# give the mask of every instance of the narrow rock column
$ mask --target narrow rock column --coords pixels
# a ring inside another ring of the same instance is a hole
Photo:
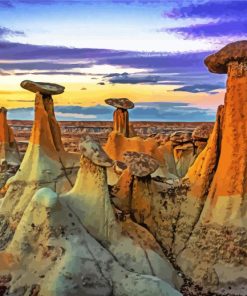
[[[129,115],[127,110],[126,109],[118,108],[114,111],[113,120],[113,131],[118,132],[124,135],[125,137],[129,137]]]
[[[20,155],[19,153],[17,144],[15,140],[13,129],[8,125],[7,120],[7,109],[1,106],[0,111],[0,159],[4,159],[8,162],[10,162],[18,164],[20,163]]]
[[[177,263],[186,275],[190,276],[195,282],[221,294],[224,289],[224,295],[233,292],[233,288],[240,292],[241,283],[246,282],[247,256],[247,146],[247,41],[239,41],[226,46],[218,52],[206,58],[205,63],[211,73],[228,74],[224,107],[219,107],[216,123],[207,145],[188,172],[187,176],[191,185],[191,189],[182,207],[176,229],[175,251]]]
[[[135,104],[128,99],[126,98],[111,98],[105,100],[105,103],[116,108],[113,115],[113,133],[118,133],[122,135],[127,138],[130,136],[129,120],[129,116],[128,109],[133,109]]]
[[[228,66],[227,92],[225,98],[224,116],[222,130],[222,138],[219,161],[213,184],[214,192],[211,197],[217,200],[217,196],[233,195],[237,194],[242,196],[242,199],[247,191],[247,123],[247,63],[230,62]]]
[[[64,151],[64,147],[62,141],[62,136],[61,132],[60,127],[56,119],[54,109],[54,104],[53,99],[51,95],[43,95],[42,98],[44,103],[44,107],[48,115],[48,117],[50,128],[52,134],[53,140],[55,147],[58,152],[63,151]]]

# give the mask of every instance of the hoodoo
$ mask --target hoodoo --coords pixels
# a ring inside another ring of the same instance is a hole
[[[178,284],[177,277],[172,267],[164,257],[160,248],[154,238],[147,230],[142,228],[134,223],[130,219],[121,222],[117,219],[115,210],[111,203],[106,178],[106,168],[112,166],[113,162],[102,149],[99,144],[88,136],[81,139],[80,145],[80,149],[82,153],[81,162],[81,166],[74,187],[68,193],[61,195],[61,200],[66,202],[78,217],[89,233],[102,243],[118,260],[126,269],[130,270],[132,269],[139,273],[156,275],[172,284],[173,280]]]
[[[8,126],[7,119],[7,109],[1,106],[0,111],[0,159],[5,161],[10,164],[19,165],[21,160],[16,141],[15,142],[14,134],[12,128]]]
[[[122,134],[126,137],[129,137],[129,116],[128,109],[133,109],[135,104],[128,99],[126,98],[121,98],[119,99],[109,99],[105,100],[106,104],[110,105],[116,108],[114,112],[113,119],[113,131],[118,132]]]
[[[106,176],[106,169],[114,164],[98,143],[87,137],[81,141],[80,147],[82,152],[81,165],[76,182],[71,191],[73,177],[77,168],[77,155],[65,152],[61,140],[60,129],[55,117],[52,96],[56,89],[49,93],[51,84],[40,84],[28,82],[28,88],[33,91],[37,91],[35,102],[35,118],[31,137],[28,148],[21,166],[16,175],[8,181],[7,190],[0,207],[0,294],[19,295],[100,295],[130,295],[137,296],[141,294],[147,296],[152,295],[177,296],[181,295],[175,288],[179,288],[182,283],[175,270],[165,257],[153,236],[145,229],[129,220],[124,222],[118,221],[110,201]],[[118,169],[124,169],[126,165],[118,163]]]
[[[187,176],[191,184],[191,188],[188,198],[180,216],[181,220],[177,227],[176,242],[176,248],[178,252],[178,262],[182,269],[195,280],[211,288],[220,293],[225,293],[241,295],[246,295],[247,271],[247,210],[247,147],[246,143],[247,135],[246,120],[247,108],[247,41],[239,41],[226,46],[218,52],[206,58],[205,63],[210,71],[214,73],[227,73],[227,89],[224,106],[219,109],[214,129],[207,145],[188,172]],[[189,221],[188,214],[191,218],[194,212],[194,221],[186,233],[182,233]],[[186,235],[189,231],[189,237],[185,240]]]
[[[50,83],[43,84],[36,89],[37,84],[29,81],[27,83],[23,82],[22,86],[33,91],[40,90],[36,93],[35,102],[35,115],[32,132],[27,150],[19,169],[15,175],[9,179],[6,185],[6,191],[1,206],[2,221],[6,222],[8,226],[8,232],[0,227],[0,236],[2,236],[2,245],[8,244],[8,239],[5,238],[5,234],[9,238],[14,230],[10,223],[14,223],[15,227],[19,222],[32,197],[39,188],[48,187],[57,192],[66,191],[72,188],[74,179],[75,179],[79,163],[79,154],[68,153],[64,150],[61,139],[60,129],[55,117],[53,102],[51,95],[56,93],[60,93],[62,87],[54,86],[50,92]]]
[[[22,180],[40,180],[43,182],[49,182],[57,178],[64,171],[66,176],[66,167],[72,167],[78,164],[79,156],[71,153],[66,153],[62,144],[60,128],[55,116],[52,95],[60,94],[64,91],[64,87],[56,84],[46,83],[38,83],[30,81],[23,81],[21,84],[22,87],[32,92],[36,92],[35,103],[35,115],[33,127],[28,147],[22,163],[20,173],[19,171],[15,179]],[[29,164],[32,159],[32,165],[31,169],[25,169]],[[68,183],[72,183],[71,182],[68,178]]]
[[[158,169],[159,165],[155,159],[148,155],[143,153],[131,152],[126,152],[124,155],[125,160],[129,168],[132,180],[130,183],[129,208],[132,219],[140,224],[147,224],[146,220],[150,218],[151,214],[152,191],[151,184],[151,179],[150,175]]]

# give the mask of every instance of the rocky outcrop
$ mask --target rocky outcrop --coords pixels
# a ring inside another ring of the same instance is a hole
[[[140,195],[138,199],[143,198],[143,204],[138,204],[137,209],[149,209],[150,216],[145,221],[145,226],[161,244],[169,255],[172,261],[180,267],[183,274],[192,279],[196,284],[202,286],[201,290],[209,290],[217,295],[246,295],[247,279],[247,244],[247,233],[246,224],[247,220],[246,151],[246,141],[247,137],[245,104],[247,91],[247,72],[246,55],[247,41],[232,44],[206,59],[209,70],[222,72],[227,69],[228,79],[224,106],[219,106],[216,121],[212,132],[203,126],[194,131],[191,137],[184,135],[176,134],[166,140],[164,145],[169,153],[165,154],[166,162],[173,171],[177,171],[177,160],[188,159],[183,153],[183,148],[187,152],[199,142],[207,144],[198,153],[196,147],[194,154],[199,154],[192,165],[187,165],[188,171],[182,180],[170,180],[163,178],[150,178],[148,186],[143,186],[137,189]],[[131,181],[131,170],[125,170],[112,192],[112,198],[114,203],[127,209],[126,196],[130,195]],[[210,133],[209,139],[206,143],[206,139]],[[142,223],[138,217],[137,222]]]
[[[144,139],[139,137],[135,137],[129,138],[125,137],[121,134],[114,132],[109,134],[107,142],[104,148],[107,154],[114,160],[124,162],[124,155],[127,151],[131,151],[135,152],[148,154],[158,161],[160,167],[154,172],[154,176],[166,177],[175,178],[176,176],[172,174],[172,172],[168,170],[169,166],[169,158],[168,161],[166,157],[167,145],[159,145],[154,138],[150,138]],[[119,179],[118,177],[116,181]]]
[[[113,115],[113,131],[121,134],[125,136],[125,137],[129,137],[130,135],[129,115],[128,110],[134,108],[134,103],[132,103],[129,99],[125,98],[122,98],[118,99],[109,99],[105,100],[106,104],[110,105],[116,108]]]
[[[106,167],[113,165],[98,143],[88,137],[82,140],[81,145],[82,156],[81,161],[81,167],[79,171],[75,185],[72,190],[65,194],[61,195],[61,199],[66,201],[80,219],[85,228],[113,255],[122,266],[129,270],[133,270],[139,273],[155,275],[167,281],[172,285],[178,285],[178,280],[175,272],[170,264],[165,258],[159,246],[154,239],[148,232],[148,231],[133,223],[129,218],[123,221],[118,220],[117,210],[112,207],[106,180]],[[95,160],[95,155],[100,155],[101,163]],[[142,238],[136,234],[142,232]]]
[[[6,164],[15,165],[19,165],[21,160],[20,154],[19,153],[17,144],[15,140],[14,135],[12,128],[8,126],[7,119],[7,111],[8,110],[1,106],[0,111],[0,160],[4,160],[8,163]]]
[[[15,295],[85,295],[162,295],[176,296],[181,295],[177,290],[182,283],[174,269],[165,257],[160,247],[149,232],[130,220],[118,221],[116,210],[112,206],[108,190],[106,169],[114,165],[118,171],[126,168],[120,163],[114,163],[103,150],[98,143],[87,137],[81,143],[80,147],[82,153],[79,173],[74,183],[74,178],[77,172],[78,155],[66,153],[61,142],[60,129],[55,117],[52,97],[49,93],[52,85],[29,82],[23,85],[32,91],[39,90],[36,94],[35,103],[35,118],[28,148],[20,168],[16,175],[7,182],[5,194],[0,209],[0,292]],[[56,92],[62,89],[54,87],[51,91]]]
[[[60,192],[72,188],[79,165],[79,155],[65,152],[63,148],[60,136],[60,130],[54,114],[53,105],[53,101],[51,95],[37,93],[35,100],[35,115],[32,132],[28,147],[22,162],[16,174],[7,181],[4,192],[4,196],[1,202],[1,207],[2,223],[0,226],[0,249],[5,247],[8,243],[12,235],[32,197],[38,189],[45,186],[50,188],[57,192]],[[5,230],[7,226],[8,231]]]
[[[0,252],[1,263],[0,268],[1,292],[11,295],[60,295],[114,295],[118,296],[125,295],[153,295],[176,296],[182,295],[164,281],[151,275],[145,275],[127,270],[117,261],[115,256],[92,237],[85,228],[81,219],[82,213],[75,212],[75,208],[68,205],[64,199],[60,200],[55,192],[48,188],[44,188],[37,191],[30,201],[16,229],[10,244],[5,250]]]
[[[220,293],[231,293],[245,296],[247,263],[245,259],[247,255],[247,231],[246,227],[247,215],[246,209],[247,205],[246,195],[247,191],[246,182],[247,177],[246,170],[246,118],[245,102],[247,98],[247,75],[246,56],[247,40],[230,44],[217,53],[207,58],[205,62],[211,72],[228,73],[227,89],[224,106],[219,109],[217,121],[208,144],[189,171],[187,176],[191,184],[191,189],[180,222],[180,231],[177,235],[176,246],[177,260],[182,269],[195,280],[203,285],[209,286]],[[192,216],[194,220],[190,228],[191,232],[182,239],[182,234],[189,224],[184,221]],[[181,228],[184,222],[183,231]]]
[[[15,140],[14,133],[12,129],[7,122],[7,109],[1,106],[0,111],[0,198],[5,194],[6,190],[4,186],[9,178],[10,178],[15,174],[19,167],[21,161],[21,157],[18,148],[18,146]]]

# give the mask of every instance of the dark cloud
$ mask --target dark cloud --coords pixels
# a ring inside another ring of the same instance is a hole
[[[130,117],[132,121],[177,121],[181,122],[190,121],[215,121],[215,111],[208,109],[201,109],[197,107],[194,107],[186,103],[174,102],[144,102],[142,103],[137,103],[135,108],[130,111]],[[114,109],[112,107],[104,105],[97,105],[92,107],[70,106],[59,106],[55,107],[55,112],[56,110],[58,120],[80,120],[82,117],[85,120],[112,120],[113,113]],[[34,115],[33,112],[33,108],[18,108],[16,109],[10,109],[8,117],[10,119],[19,119],[32,120]]]
[[[0,70],[0,76],[15,76],[32,75],[66,75],[66,76],[70,75],[85,76],[89,75],[90,77],[90,74],[73,71],[43,71],[41,72],[36,70],[24,71],[19,72],[15,70],[14,72],[8,71],[6,71]]]
[[[166,17],[178,19],[176,18],[220,18],[224,19],[229,18],[229,19],[236,18],[241,18],[241,17],[245,18],[247,13],[247,4],[246,0],[235,0],[231,1],[231,0],[220,1],[214,0],[204,2],[200,3],[199,4],[199,0],[197,3],[194,1],[189,4],[185,5],[180,5],[180,7],[174,8],[169,11],[165,11],[164,15]]]
[[[189,84],[191,80],[195,83],[202,83],[205,81],[218,83],[224,79],[224,75],[216,77],[209,73],[204,65],[203,61],[206,56],[212,53],[211,51],[206,51],[190,53],[146,53],[134,51],[126,51],[103,49],[77,48],[71,48],[55,46],[43,46],[0,41],[0,58],[6,61],[0,65],[0,75],[53,75],[90,75],[94,77],[99,77],[101,82],[133,84],[143,83],[147,84],[180,85],[184,85]],[[105,65],[116,66],[124,68],[134,68],[139,70],[138,73],[128,74],[130,73],[109,73],[108,75],[84,73],[82,71],[83,68],[90,68],[97,65]]]
[[[105,84],[105,82],[100,82],[96,84],[99,85],[104,86]]]
[[[0,0],[3,1],[5,5],[3,6],[8,7],[13,7],[19,5],[17,4],[22,4],[43,5],[55,5],[59,4],[70,5],[76,4],[83,5],[105,5],[110,3],[111,4],[122,4],[126,5],[137,4],[150,5],[163,3],[163,0],[61,0],[57,1],[51,0],[35,0],[37,1],[29,0],[12,0],[10,1]],[[170,1],[172,0],[168,0],[168,2]]]
[[[55,60],[62,59],[71,59],[69,60],[78,59],[82,60],[93,59],[110,58],[115,56],[119,57],[124,56],[130,53],[127,51],[122,51],[106,49],[79,48],[72,48],[61,46],[45,46],[28,44],[16,43],[4,41],[0,41],[0,53],[2,59],[11,60],[19,60],[42,59],[50,60],[55,59]]]
[[[104,77],[106,78],[110,77],[109,82],[115,84],[115,83],[124,84],[155,84],[159,81],[160,77],[159,76],[151,75],[147,75],[133,74],[131,75],[127,73],[117,74],[117,73],[113,75],[108,75]]]
[[[4,37],[13,35],[18,36],[23,36],[25,35],[23,31],[12,30],[8,28],[0,26],[0,39],[2,39]]]
[[[86,107],[76,106],[57,106],[56,108],[56,112],[67,113],[83,114],[88,115],[112,115],[112,108],[108,106],[101,105],[97,105],[95,106]]]
[[[85,87],[83,87],[79,90],[83,90],[84,91],[88,89]]]
[[[88,3],[91,2],[86,0],[82,2],[81,0],[59,0],[59,4],[57,1],[51,0],[35,0],[37,1],[29,0],[8,0],[10,1],[1,0],[0,2],[0,6],[4,7],[5,8],[13,8],[19,5],[19,4],[34,5],[50,5],[65,4],[69,5],[76,4],[90,4]]]
[[[1,71],[16,71],[20,70],[28,72],[29,70],[34,72],[40,70],[56,74],[56,70],[67,72],[71,71],[72,76],[75,68],[89,68],[95,65],[108,65],[124,67],[130,67],[140,69],[145,69],[153,74],[145,73],[143,77],[132,76],[128,75],[128,77],[123,75],[117,77],[118,74],[110,74],[114,79],[119,78],[123,84],[128,78],[133,83],[140,83],[140,81],[154,83],[159,77],[154,73],[189,73],[191,74],[196,72],[205,73],[205,68],[203,63],[203,59],[213,52],[179,53],[172,54],[164,53],[144,53],[135,51],[123,51],[103,49],[77,48],[72,48],[53,46],[43,46],[8,42],[4,41],[0,41],[0,53],[1,59],[12,61],[9,63],[5,63],[0,65]],[[80,72],[78,75],[82,75]]]
[[[31,62],[5,63],[1,65],[2,69],[6,70],[4,71],[19,70],[32,70],[32,71],[36,69],[37,70],[54,70],[52,71],[59,70],[63,70],[75,68],[84,68],[91,67],[91,64],[84,64],[80,63],[76,64],[67,63],[45,62],[37,62],[33,61]]]
[[[196,84],[192,85],[185,85],[185,86],[173,89],[173,91],[178,92],[182,92],[199,93],[204,92],[212,94],[216,94],[218,92],[212,92],[215,90],[220,89],[224,89],[225,87],[225,85],[223,84]]]
[[[19,60],[27,60],[27,62],[4,64],[0,67],[6,70],[21,69],[31,69],[35,70],[54,69],[58,70],[79,67],[77,68],[88,67],[95,65],[107,65],[138,68],[158,71],[159,69],[170,70],[188,72],[193,69],[197,69],[204,70],[203,59],[212,52],[208,51],[191,53],[176,53],[172,54],[164,53],[146,53],[130,51],[123,51],[103,49],[77,48],[73,48],[53,46],[43,46],[0,41],[0,53],[1,59],[18,61]],[[58,60],[63,60],[63,63],[59,63]],[[35,60],[45,60],[43,61],[37,61]]]
[[[179,72],[185,70],[186,72],[190,69],[204,69],[203,60],[206,56],[213,52],[206,51],[205,52],[183,53],[176,53],[172,54],[166,53],[152,53],[132,52],[120,57],[121,56],[106,57],[98,61],[98,64],[107,64],[115,66],[131,67],[143,69],[151,69],[149,70],[156,69],[172,69]]]
[[[104,79],[110,83],[117,84],[138,84],[161,85],[184,85],[191,81],[192,80],[195,82],[200,82],[204,80],[208,80],[209,78],[207,77],[211,74],[208,74],[205,70],[204,72],[206,73],[174,73],[171,75],[169,75],[169,71],[162,69],[166,73],[162,73],[162,70],[157,73],[160,75],[153,75],[141,74],[137,73],[131,74],[126,73],[126,72],[121,74],[117,73],[111,73],[103,77],[103,79]]]
[[[12,1],[5,0],[1,0],[0,3],[0,7],[7,8],[12,8],[13,6],[14,5],[10,2]]]
[[[223,22],[225,21],[214,22],[211,22],[207,24],[199,24],[186,27],[178,27],[170,29],[164,29],[164,31],[170,32],[174,33],[174,32],[190,38],[207,37],[212,37],[235,36],[247,36],[247,20],[236,20],[232,21]]]

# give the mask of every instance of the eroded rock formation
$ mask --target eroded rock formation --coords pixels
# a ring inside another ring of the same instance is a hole
[[[218,118],[210,141],[188,173],[191,185],[190,199],[205,199],[198,216],[197,221],[189,238],[179,255],[178,260],[183,269],[195,279],[209,285],[211,285],[222,293],[223,289],[229,293],[234,293],[233,290],[238,291],[236,294],[244,295],[247,281],[247,247],[246,243],[247,239],[247,203],[246,194],[247,190],[246,183],[247,178],[246,169],[246,140],[247,136],[246,123],[247,79],[246,55],[247,41],[242,41],[227,45],[217,53],[208,57],[205,62],[211,72],[222,73],[227,73],[227,89],[225,97],[224,108],[220,107]],[[200,260],[195,259],[200,254]]]
[[[75,179],[79,162],[79,155],[67,153],[63,149],[60,137],[59,127],[53,111],[53,103],[51,95],[43,94],[37,92],[35,100],[35,117],[31,136],[27,150],[19,169],[15,175],[8,180],[5,186],[4,195],[1,201],[1,213],[0,240],[0,249],[5,247],[8,243],[23,215],[25,210],[36,191],[45,186],[50,188],[58,192],[65,190],[69,190],[73,185],[73,180]],[[49,91],[49,84],[44,84],[43,91]]]
[[[120,99],[109,99],[105,100],[106,103],[116,108],[113,115],[113,131],[121,134],[125,136],[125,137],[129,137],[130,134],[129,117],[128,109],[130,109],[134,108],[134,104],[128,99],[126,98],[122,98]]]
[[[25,86],[32,91],[38,90],[35,101],[35,119],[29,145],[20,168],[16,175],[8,181],[5,194],[0,207],[0,292],[5,295],[96,295],[147,295],[180,296],[178,290],[183,282],[169,262],[165,257],[161,248],[152,235],[144,228],[135,223],[129,218],[123,220],[119,219],[118,210],[112,206],[108,190],[106,169],[114,164],[118,171],[124,170],[126,166],[119,162],[113,162],[103,150],[98,143],[87,137],[83,139],[80,146],[82,154],[77,179],[73,182],[77,168],[78,155],[68,153],[64,151],[60,136],[60,130],[54,114],[53,103],[50,91],[52,85],[48,84],[33,83],[29,81]],[[54,87],[53,93],[58,92],[60,88]]]
[[[215,123],[212,133],[208,128],[201,126],[189,137],[183,134],[175,134],[166,139],[165,145],[165,159],[170,171],[177,175],[178,163],[176,159],[180,160],[184,157],[182,150],[188,151],[193,149],[194,163],[187,165],[188,171],[182,180],[172,180],[156,178],[150,178],[148,187],[149,189],[148,208],[151,208],[149,218],[145,220],[145,226],[155,237],[167,251],[172,261],[179,266],[184,274],[202,287],[200,293],[205,293],[209,290],[220,295],[246,295],[247,279],[247,244],[247,229],[246,168],[246,142],[247,136],[245,103],[247,99],[247,72],[246,55],[247,41],[232,43],[204,61],[211,72],[228,73],[227,85],[224,106],[219,106]],[[124,205],[124,196],[128,196],[128,189],[131,185],[131,172],[127,169],[123,173],[112,192],[113,202],[119,205]],[[142,186],[143,205],[139,205],[140,209],[146,205],[146,194]],[[177,154],[174,158],[174,149]],[[211,135],[207,143],[207,137]]]
[[[16,141],[15,142],[14,134],[12,128],[8,126],[7,119],[7,111],[8,110],[1,106],[0,111],[0,158],[1,160],[5,160],[7,163],[15,165],[19,165],[21,160]]]
[[[246,62],[246,41],[228,45],[217,53],[204,60],[210,71],[222,73],[224,68],[228,75],[224,106],[219,107],[214,128],[207,144],[187,173],[182,184],[188,186],[188,192],[174,192],[173,198],[167,200],[162,192],[160,183],[157,189],[163,194],[163,198],[158,194],[156,195],[157,201],[164,202],[165,207],[161,211],[160,207],[153,207],[153,213],[156,218],[157,226],[149,228],[155,236],[169,251],[174,257],[176,262],[181,268],[183,272],[201,286],[223,295],[245,295],[247,281],[246,276],[247,265],[246,258],[247,247],[246,216],[246,141],[246,112],[245,108],[247,79]],[[173,182],[171,186],[176,189]]]

